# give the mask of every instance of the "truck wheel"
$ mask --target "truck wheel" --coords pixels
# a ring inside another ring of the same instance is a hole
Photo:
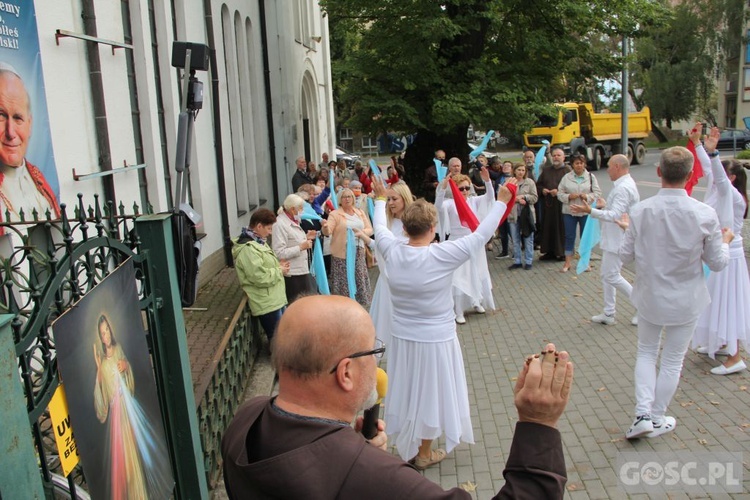
[[[632,143],[628,143],[627,154],[627,158],[630,164],[633,164],[634,152]]]
[[[602,167],[603,163],[603,151],[599,148],[594,148],[593,153],[593,159],[588,162],[587,169],[590,171],[598,171]]]
[[[635,149],[635,153],[633,163],[637,165],[643,164],[645,160],[646,152],[646,148],[642,142],[637,142]]]

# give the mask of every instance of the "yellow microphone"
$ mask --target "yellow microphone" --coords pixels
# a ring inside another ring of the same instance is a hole
[[[388,381],[388,377],[386,373],[382,368],[378,367],[376,377],[376,389],[378,396],[376,403],[370,408],[364,411],[362,433],[366,439],[371,439],[377,435],[378,431],[377,424],[380,411],[380,403],[385,396],[387,391]]]

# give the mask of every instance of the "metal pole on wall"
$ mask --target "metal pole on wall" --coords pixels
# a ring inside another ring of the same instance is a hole
[[[628,156],[628,90],[629,86],[628,63],[628,47],[629,41],[627,37],[623,35],[622,46],[623,69],[622,72],[622,96],[621,115],[622,119],[621,130],[622,141],[621,146],[621,153]]]

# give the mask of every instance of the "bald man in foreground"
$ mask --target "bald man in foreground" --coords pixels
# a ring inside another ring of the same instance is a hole
[[[355,498],[362,500],[381,498],[450,499],[470,499],[471,495],[458,487],[447,491],[426,478],[398,457],[387,453],[387,438],[381,420],[378,435],[369,442],[359,433],[361,418],[351,427],[358,412],[371,406],[377,396],[375,389],[377,357],[385,349],[375,337],[375,330],[368,314],[358,303],[344,296],[321,296],[303,297],[290,305],[280,321],[275,335],[272,360],[279,377],[279,395],[275,398],[257,397],[238,410],[222,441],[225,486],[230,499],[251,498],[301,498],[312,499]],[[573,377],[573,367],[567,352],[556,352],[554,344],[548,344],[542,353],[528,358],[519,374],[515,389],[515,402],[519,417],[504,475],[506,482],[495,498],[562,498],[566,479],[565,463],[557,423],[568,401]]]
[[[600,208],[590,207],[584,199],[583,205],[570,205],[572,214],[587,213],[601,221],[601,238],[600,247],[602,251],[601,274],[604,304],[603,313],[591,317],[591,322],[611,325],[615,323],[616,294],[618,290],[629,299],[632,292],[632,286],[621,274],[622,262],[618,254],[624,233],[615,221],[620,221],[624,214],[629,214],[631,208],[640,201],[639,193],[636,185],[629,172],[630,163],[625,155],[617,154],[609,159],[607,172],[613,183],[613,187],[606,200],[599,200]],[[637,325],[637,315],[631,319],[631,324]]]

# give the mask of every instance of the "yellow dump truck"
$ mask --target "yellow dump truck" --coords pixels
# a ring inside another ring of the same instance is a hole
[[[569,102],[557,106],[558,115],[541,117],[530,132],[524,133],[524,142],[527,147],[535,150],[540,148],[546,139],[551,146],[562,145],[567,156],[576,153],[584,154],[588,160],[589,170],[597,170],[604,165],[612,155],[621,151],[622,118],[620,113],[595,113],[591,103],[575,103]],[[645,160],[646,149],[643,142],[651,130],[650,110],[645,106],[640,112],[628,114],[628,156],[632,164],[640,164]]]

